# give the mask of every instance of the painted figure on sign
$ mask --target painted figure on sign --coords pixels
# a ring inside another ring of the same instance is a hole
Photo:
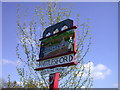
[[[71,51],[73,51],[73,41],[71,36],[69,40],[68,43],[69,41],[68,49]]]

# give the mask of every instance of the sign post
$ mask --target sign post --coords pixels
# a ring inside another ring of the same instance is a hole
[[[50,84],[50,90],[57,90],[58,88],[58,83],[60,71],[61,72],[67,71],[67,67],[66,69],[65,66],[75,65],[77,64],[75,60],[76,48],[76,30],[74,30],[78,27],[77,26],[73,26],[73,20],[67,19],[63,21],[51,26],[47,28],[46,29],[43,33],[43,37],[44,38],[40,39],[41,43],[40,48],[39,60],[37,60],[39,63],[38,69],[37,67],[35,70],[38,71],[42,70],[41,71],[42,76],[44,74],[50,74],[49,82]],[[63,27],[68,27],[66,28]]]
[[[50,76],[49,80],[50,86],[49,85],[50,89],[51,90],[58,90],[58,83],[59,77],[59,73],[54,73],[56,74],[50,74]]]

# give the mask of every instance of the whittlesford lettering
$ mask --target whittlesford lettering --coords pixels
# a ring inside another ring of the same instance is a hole
[[[39,66],[40,68],[45,67],[56,65],[58,65],[68,63],[73,61],[73,58],[74,54],[69,54],[71,55],[67,55],[63,56],[50,59],[49,59],[42,61],[39,62]]]

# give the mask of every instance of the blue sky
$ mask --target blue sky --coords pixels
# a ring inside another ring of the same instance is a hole
[[[103,2],[104,3],[96,2],[80,2],[78,3],[74,3],[73,8],[71,19],[74,19],[75,16],[78,12],[80,15],[80,19],[81,23],[85,22],[88,17],[90,20],[90,28],[92,35],[92,43],[90,51],[86,58],[86,61],[91,61],[94,69],[94,75],[97,75],[100,77],[98,79],[97,76],[93,83],[95,88],[112,88],[117,86],[118,80],[118,13],[117,8],[118,10],[117,3],[113,2],[109,3]],[[11,74],[12,80],[18,80],[18,74],[17,74],[15,66],[16,66],[16,61],[18,60],[16,55],[15,48],[18,41],[17,42],[16,33],[16,15],[17,5],[18,3],[9,3],[6,2],[2,3],[2,57],[3,61],[2,72],[2,77],[6,79],[8,74]],[[22,5],[22,9],[24,9],[24,8],[27,4],[31,10],[36,5],[42,5],[42,3],[20,3]],[[63,7],[67,4],[63,3],[62,4]],[[104,71],[100,70],[100,68],[103,68]],[[68,8],[72,7],[68,5]],[[101,73],[102,75],[102,76],[100,75]]]

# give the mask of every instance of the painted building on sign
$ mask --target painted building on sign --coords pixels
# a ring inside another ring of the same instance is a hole
[[[73,41],[74,37],[74,30],[71,30],[64,32],[53,36],[45,39],[43,40],[41,40],[41,41],[43,45],[42,49],[43,48],[42,54],[44,55],[40,56],[40,58],[47,58],[53,56],[55,56],[68,53],[68,52],[72,52],[74,49],[73,50],[74,46],[74,42],[73,44],[74,40]]]

